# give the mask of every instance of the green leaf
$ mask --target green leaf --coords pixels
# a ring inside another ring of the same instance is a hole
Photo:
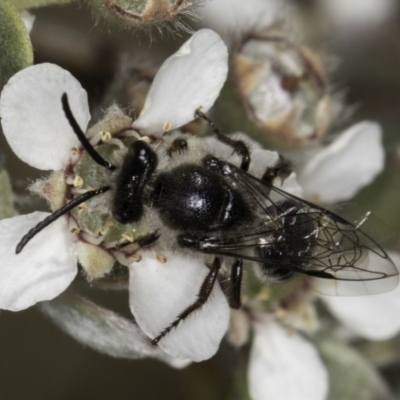
[[[20,70],[33,64],[33,51],[28,32],[18,12],[11,4],[3,0],[0,3],[0,60],[0,80],[4,83],[13,75]]]
[[[39,309],[48,317],[60,328],[79,342],[101,353],[114,357],[128,359],[137,359],[145,357],[150,357],[158,359],[167,363],[177,368],[181,368],[188,365],[188,361],[175,359],[162,351],[159,347],[152,345],[149,339],[133,321],[119,315],[112,311],[102,307],[69,289],[52,301],[43,302],[38,304]]]
[[[385,383],[374,367],[354,349],[344,344],[331,339],[321,338],[316,343],[322,358],[328,370],[330,382],[330,388],[328,400],[372,400],[379,399],[383,400],[392,398]]]
[[[14,216],[13,195],[9,177],[5,169],[0,169],[0,219],[8,218]]]
[[[22,9],[29,8],[45,6],[57,4],[64,4],[72,2],[76,0],[8,0],[12,5],[18,9]]]

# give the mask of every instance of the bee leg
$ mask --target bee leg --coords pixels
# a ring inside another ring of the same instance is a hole
[[[231,272],[229,284],[229,291],[227,294],[228,301],[231,308],[235,309],[239,309],[241,306],[241,287],[243,268],[243,259],[236,259],[231,268]]]
[[[143,237],[138,239],[137,242],[137,244],[141,247],[139,248],[144,248],[151,245],[157,241],[160,236],[161,235],[157,232],[159,231],[155,231],[151,233],[150,233]]]
[[[159,335],[152,340],[152,344],[157,345],[160,340],[168,334],[171,330],[175,328],[193,312],[199,309],[206,303],[210,296],[218,276],[219,270],[221,266],[220,258],[215,258],[210,268],[210,271],[204,280],[199,291],[197,299],[188,307],[184,311],[180,313],[173,323],[162,331]]]
[[[197,109],[195,116],[203,119],[207,122],[210,127],[211,131],[215,134],[218,140],[227,145],[233,148],[234,152],[242,157],[242,160],[240,168],[244,170],[244,171],[248,171],[249,165],[251,160],[250,153],[249,149],[245,142],[241,140],[234,140],[223,134],[220,131],[217,127],[212,121],[212,120],[203,113]]]
[[[261,178],[264,181],[268,183],[272,186],[274,182],[275,178],[279,177],[281,180],[281,184],[283,184],[284,180],[293,172],[292,163],[281,155],[279,155],[279,159],[275,165],[271,167],[268,167]]]

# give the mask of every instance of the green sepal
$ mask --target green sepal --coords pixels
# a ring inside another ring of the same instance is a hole
[[[316,343],[322,359],[328,371],[329,377],[329,395],[327,400],[360,400],[391,399],[391,396],[385,383],[374,366],[358,352],[353,348],[347,345],[329,338],[324,337],[318,339]]]
[[[4,1],[0,1],[0,39],[0,82],[5,83],[9,78],[20,70],[33,64],[33,51],[30,39],[29,34],[17,10],[9,3],[3,0]]]
[[[0,219],[9,218],[15,215],[14,208],[14,200],[10,180],[8,174],[4,168],[0,168]]]
[[[70,3],[76,1],[74,0],[8,0],[15,8],[20,9],[32,8],[37,7],[53,5],[58,4],[65,4]]]

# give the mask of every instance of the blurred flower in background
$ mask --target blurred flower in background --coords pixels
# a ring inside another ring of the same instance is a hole
[[[366,1],[356,0],[351,2],[347,2],[343,0],[317,0],[317,10],[322,18],[328,23],[341,40],[348,41],[365,40],[365,38],[375,33],[395,15],[398,4],[395,0],[364,0]]]
[[[276,162],[281,154],[293,161],[294,173],[281,182],[278,178],[273,184],[317,204],[335,206],[338,202],[354,200],[391,224],[395,241],[400,239],[399,188],[398,136],[400,100],[390,91],[399,87],[398,71],[397,2],[390,0],[371,0],[347,2],[322,0],[305,2],[262,0],[243,1],[207,0],[202,2],[140,1],[84,1],[100,25],[94,29],[89,13],[73,4],[49,9],[40,6],[66,1],[11,0],[0,8],[0,36],[13,39],[0,42],[3,56],[0,65],[1,82],[12,84],[16,72],[33,63],[32,48],[27,32],[25,8],[30,8],[36,19],[31,35],[37,62],[55,62],[73,71],[88,92],[93,118],[101,121],[89,127],[88,136],[95,145],[104,145],[107,131],[112,137],[124,124],[143,134],[160,136],[163,130],[175,129],[200,137],[199,141],[238,166],[239,158],[213,138],[202,138],[209,129],[203,120],[192,121],[195,109],[202,104],[222,131],[244,138],[251,146],[255,174]],[[374,296],[348,297],[320,297],[299,278],[280,284],[262,284],[247,267],[243,287],[243,308],[230,312],[218,283],[207,305],[170,334],[169,343],[155,347],[149,343],[166,323],[185,308],[180,302],[193,302],[208,270],[198,259],[189,263],[164,249],[162,254],[139,254],[144,258],[130,267],[130,282],[123,265],[128,265],[120,254],[101,258],[109,266],[96,276],[99,263],[88,269],[83,258],[72,287],[52,301],[40,303],[39,308],[67,333],[86,346],[114,357],[132,359],[152,356],[178,368],[211,357],[219,347],[231,315],[225,343],[214,360],[175,373],[192,381],[181,397],[173,387],[170,398],[212,398],[311,400],[358,400],[389,399],[400,390],[394,377],[398,372],[400,349],[398,342],[400,297],[398,289]],[[56,145],[69,153],[74,144],[64,146],[63,127],[66,123],[58,100],[60,93],[45,108],[40,100],[45,87],[42,74],[23,101],[15,101],[11,119],[3,107],[1,114],[5,136],[10,120],[17,125],[18,134],[29,126],[29,134],[20,145],[26,147],[26,158],[52,163],[47,154],[51,143],[38,141],[48,129],[60,135]],[[211,108],[222,85],[222,67],[214,68],[213,57],[219,54],[211,41],[202,41],[186,65],[184,48],[165,63],[161,63],[183,43],[179,36],[163,35],[149,45],[146,33],[136,33],[137,27],[162,31],[167,26],[183,31],[209,26],[221,35],[229,50],[229,75],[215,106]],[[0,172],[0,216],[4,218],[33,210],[31,206],[12,205],[13,196],[4,167],[9,170],[14,191],[20,192],[19,167],[10,155]],[[30,261],[13,265],[2,281],[7,291],[23,277]],[[41,264],[51,240],[57,240],[57,225],[51,225],[43,238],[36,264]],[[10,230],[17,229],[19,239],[23,230],[3,220],[2,249],[10,251]],[[85,126],[90,119],[85,93],[85,104],[71,105],[76,117],[86,112]],[[145,397],[150,399],[160,379],[150,373]],[[63,291],[77,272],[75,258],[69,263],[74,274],[52,297]],[[123,305],[107,304],[119,292],[125,294]],[[122,389],[125,385],[109,371],[108,381]],[[37,191],[55,184],[53,179],[36,184]],[[399,254],[391,251],[391,258],[399,265]],[[50,252],[60,254],[59,246],[51,246]],[[82,284],[88,276],[92,291]],[[121,263],[108,274],[116,258]],[[19,291],[23,297],[31,293],[23,287]],[[383,57],[373,56],[374,48],[382,52]],[[227,385],[220,377],[232,374]],[[128,302],[136,320],[127,314]],[[61,202],[50,201],[53,211]],[[177,62],[178,69],[164,67]],[[367,340],[386,340],[375,345]],[[160,383],[167,398],[167,385]],[[101,109],[109,110],[101,120]],[[135,387],[123,389],[137,394]],[[101,359],[107,369],[110,360]],[[390,380],[391,389],[380,373]]]

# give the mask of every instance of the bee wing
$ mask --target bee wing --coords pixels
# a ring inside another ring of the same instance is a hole
[[[249,198],[252,208],[255,213],[257,222],[234,237],[213,238],[207,245],[205,252],[241,258],[262,263],[274,264],[277,268],[282,267],[305,275],[314,289],[319,293],[337,296],[374,294],[389,291],[397,286],[399,271],[383,248],[364,228],[368,219],[368,213],[355,224],[328,210],[292,195],[253,176],[231,165],[233,172],[230,176],[235,186]],[[267,259],[268,249],[273,249],[273,260]],[[257,250],[265,251],[263,256]],[[282,253],[282,257],[275,256]]]

